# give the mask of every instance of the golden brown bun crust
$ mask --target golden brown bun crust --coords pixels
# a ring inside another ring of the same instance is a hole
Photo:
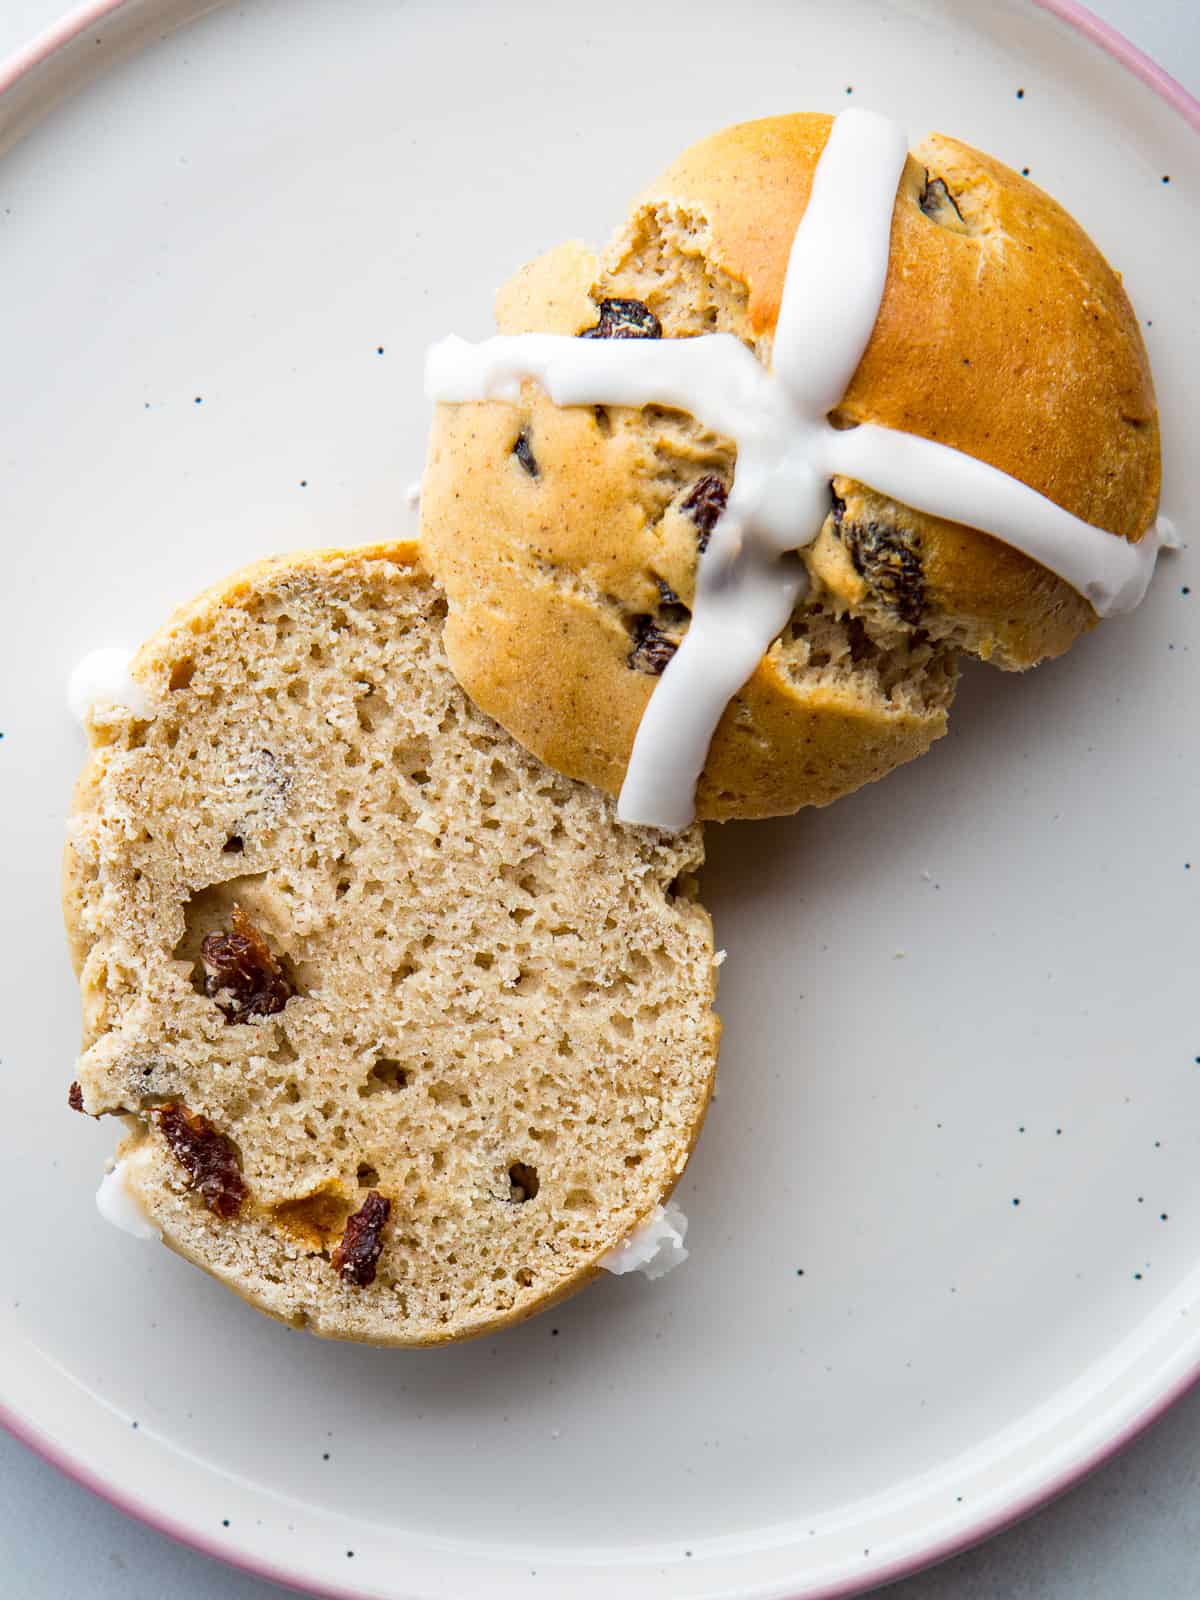
[[[1154,519],[1160,486],[1159,436],[1152,378],[1137,319],[1118,277],[1076,222],[1049,196],[1000,162],[944,135],[932,135],[908,159],[893,220],[890,270],[875,330],[841,408],[847,419],[890,426],[947,444],[1016,477],[1090,523],[1136,542]],[[703,214],[712,235],[706,253],[747,289],[749,321],[756,335],[770,336],[778,314],[790,248],[833,119],[816,113],[767,118],[729,128],[690,148],[644,193],[643,203],[663,201]],[[982,624],[981,652],[1018,667],[1061,653],[1093,619],[1090,607],[1065,584],[1005,545],[973,530],[921,519],[930,599]],[[961,232],[941,226],[919,208],[926,171],[945,182],[967,225]]]
[[[736,447],[682,414],[660,408],[556,407],[530,382],[517,402],[438,406],[423,483],[421,541],[448,598],[447,655],[466,691],[521,742],[563,772],[617,792],[640,718],[656,682],[631,649],[647,621],[677,641],[693,599],[700,538],[685,499],[704,476],[734,477]],[[938,440],[1000,468],[1113,534],[1138,539],[1154,516],[1160,474],[1153,391],[1137,324],[1116,276],[1062,208],[1007,168],[952,141],[935,137],[908,159],[895,200],[888,277],[876,329],[835,421],[871,421]],[[960,650],[1014,669],[1063,652],[1096,619],[1088,602],[1050,572],[990,536],[899,506],[851,479],[834,480],[837,508],[803,556],[813,583],[789,624],[722,717],[696,795],[701,818],[762,817],[829,802],[924,752],[944,730]],[[600,301],[613,295],[643,301],[669,338],[731,332],[767,362],[791,245],[832,120],[801,114],[731,127],[691,149],[642,195],[602,257],[565,243],[522,268],[497,296],[499,331],[577,334],[596,325]],[[521,468],[519,441],[537,469]]]
[[[628,613],[650,614],[659,602],[654,574],[661,574],[686,604],[693,598],[694,530],[680,517],[655,523],[635,491],[647,478],[654,449],[638,414],[611,409],[612,432],[600,432],[590,408],[558,408],[532,387],[518,408],[495,403],[438,407],[423,487],[423,545],[451,601],[443,640],[452,667],[473,700],[556,770],[616,793],[620,788],[634,735],[658,678],[630,668]],[[844,675],[836,659],[818,674],[786,671],[804,642],[769,652],[726,710],[713,739],[697,797],[698,815],[706,819],[771,816],[829,802],[922,754],[944,730],[954,673],[942,662],[931,704],[923,705]],[[512,458],[512,442],[524,426],[535,441],[540,478],[534,483]],[[538,301],[528,323],[546,325],[546,308]],[[613,595],[627,603],[625,616],[612,601]]]
[[[701,474],[732,476],[735,449],[678,412],[555,406],[531,383],[515,405],[492,402],[437,406],[422,487],[421,544],[451,603],[444,641],[453,670],[476,703],[558,771],[617,793],[635,733],[657,677],[631,668],[632,627],[638,618],[661,615],[663,584],[686,607],[694,597],[697,529],[678,504]],[[698,816],[707,819],[772,816],[830,802],[922,754],[944,731],[955,680],[952,650],[897,636],[890,623],[878,651],[834,616],[817,584],[798,617],[730,703],[714,736],[697,794]],[[529,263],[498,293],[497,323],[504,334],[538,330],[573,335],[595,324],[600,294],[644,291],[619,263],[607,283],[601,262],[581,245],[568,242]],[[693,326],[711,286],[704,263],[656,286],[654,308],[672,337]],[[531,443],[538,474],[521,469],[513,444],[523,433]],[[725,314],[733,332],[745,333],[740,299]]]

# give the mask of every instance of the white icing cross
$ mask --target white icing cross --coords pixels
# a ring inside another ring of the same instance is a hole
[[[733,487],[699,564],[691,623],[651,696],[638,730],[618,805],[622,820],[677,830],[693,821],[695,787],[721,714],[786,624],[808,582],[804,567],[791,554],[814,540],[830,510],[830,479],[842,474],[918,511],[982,530],[1017,548],[1067,581],[1103,616],[1137,606],[1146,591],[1159,547],[1174,541],[1164,520],[1134,544],[1085,523],[1027,485],[961,451],[873,423],[838,431],[827,419],[844,395],[874,330],[888,270],[893,208],[908,149],[905,131],[887,118],[856,108],[837,116],[814,175],[811,193],[790,252],[770,371],[733,335],[603,341],[548,334],[497,336],[474,345],[452,336],[431,347],[426,363],[426,393],[442,402],[519,399],[521,382],[533,378],[557,405],[665,406],[687,412],[738,447]]]

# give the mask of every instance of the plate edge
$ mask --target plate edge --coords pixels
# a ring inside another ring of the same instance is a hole
[[[779,1600],[850,1600],[938,1565],[1000,1534],[1053,1502],[1122,1452],[1200,1382],[1200,1361],[1100,1447],[1048,1484],[1041,1484],[1022,1499],[936,1546],[830,1586],[779,1594]],[[123,1514],[205,1556],[319,1600],[368,1600],[361,1589],[317,1587],[297,1573],[242,1552],[230,1551],[191,1528],[113,1487],[78,1458],[0,1399],[0,1427],[73,1482],[97,1495]],[[1195,131],[1200,134],[1200,99],[1116,28],[1102,20],[1079,0],[1026,0],[1029,4],[1053,17],[1101,49],[1163,101]],[[47,61],[70,48],[88,30],[111,20],[121,10],[135,10],[142,0],[84,0],[0,62],[0,98]],[[227,0],[209,0],[204,10],[218,9]]]

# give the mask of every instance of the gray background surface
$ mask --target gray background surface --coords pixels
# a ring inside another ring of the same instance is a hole
[[[1051,1507],[988,1544],[888,1590],[895,1600],[1105,1600],[1196,1600],[1200,1595],[1200,1393],[1197,1389],[1129,1449]],[[225,1568],[131,1521],[60,1475],[0,1431],[0,1595],[5,1600],[59,1600],[68,1594],[86,1600],[225,1600],[268,1600],[287,1591]],[[1091,0],[1092,9],[1140,45],[1195,93],[1200,93],[1200,5],[1197,0]],[[0,58],[66,9],[66,0],[0,0]]]

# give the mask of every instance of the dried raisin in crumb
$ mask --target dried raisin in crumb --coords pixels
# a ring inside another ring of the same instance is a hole
[[[942,178],[930,178],[927,171],[925,184],[918,202],[922,212],[932,220],[951,227],[962,227],[964,220],[955,200]]]
[[[234,905],[231,915],[231,932],[209,934],[202,942],[201,951],[205,972],[205,994],[214,1000],[228,1024],[238,1024],[281,1011],[294,992],[279,963],[258,931],[240,906]]]
[[[593,339],[619,339],[642,338],[658,339],[662,337],[662,326],[656,315],[642,302],[635,299],[607,298],[599,303],[599,319],[596,325],[583,331],[578,337]]]
[[[537,479],[540,475],[540,469],[532,451],[528,432],[523,429],[518,436],[512,451],[521,466],[531,477]]]
[[[70,1109],[82,1113],[84,1109],[81,1086],[78,1081],[73,1081],[69,1087],[67,1099]]]
[[[358,1287],[367,1287],[375,1281],[377,1265],[382,1248],[382,1231],[390,1215],[391,1203],[375,1189],[366,1194],[362,1207],[348,1218],[341,1240],[331,1256],[332,1265],[344,1281]]]
[[[687,513],[698,529],[697,548],[702,554],[707,548],[711,534],[725,508],[728,497],[728,488],[722,479],[714,475],[705,475],[695,483],[681,504],[681,509]]]
[[[150,1114],[156,1122],[169,1148],[188,1174],[188,1187],[197,1189],[208,1209],[225,1219],[235,1216],[240,1208],[246,1192],[235,1147],[230,1139],[218,1131],[208,1119],[179,1103],[169,1102],[152,1109]]]
[[[652,616],[640,613],[632,619],[631,629],[634,643],[626,658],[629,668],[657,676],[663,672],[678,647],[678,642],[663,631]]]
[[[900,527],[876,521],[858,522],[846,519],[844,503],[835,501],[834,512],[835,529],[845,545],[855,569],[880,599],[907,625],[916,626],[921,620],[925,604],[924,577],[917,536]]]

